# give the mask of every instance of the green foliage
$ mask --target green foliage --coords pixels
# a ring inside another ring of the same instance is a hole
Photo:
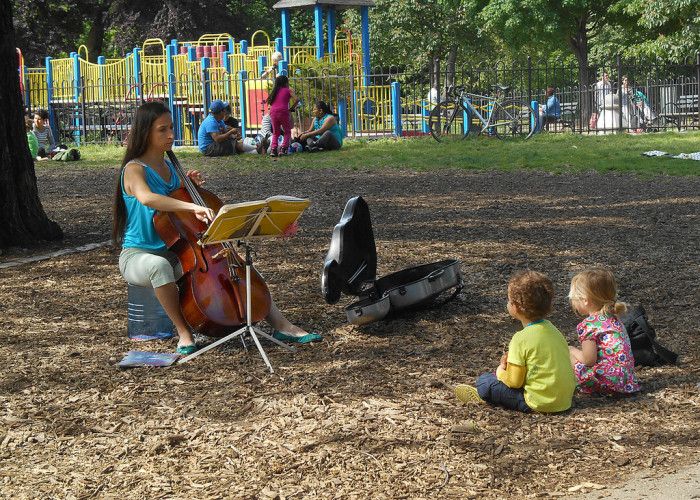
[[[294,73],[294,76],[305,77],[317,77],[331,75],[340,75],[345,76],[350,74],[350,65],[347,63],[331,63],[324,60],[313,60],[297,66],[297,68]]]
[[[323,100],[335,108],[339,99],[349,99],[351,92],[350,69],[350,65],[346,63],[329,63],[323,60],[315,60],[298,66],[290,77],[290,85],[302,100],[301,109],[303,114],[310,115],[315,100]]]
[[[528,54],[535,60],[542,58],[561,60],[575,56],[581,64],[611,63],[617,53],[632,57],[653,56],[671,62],[680,62],[700,48],[700,0],[376,0],[376,6],[370,9],[372,65],[384,68],[394,67],[413,75],[425,75],[434,58],[440,58],[444,72],[449,56],[456,57],[457,67],[521,60]],[[277,0],[192,0],[143,2],[139,0],[12,0],[18,44],[29,66],[42,66],[45,55],[60,56],[76,50],[81,42],[91,47],[91,58],[96,50],[109,57],[119,57],[150,37],[185,40],[207,33],[228,32],[237,39],[248,39],[258,29],[266,30],[271,37],[280,36],[279,13],[271,8]],[[291,24],[293,45],[315,45],[313,10],[293,10]],[[361,32],[359,9],[338,10],[338,27],[350,29],[358,40]]]
[[[190,40],[207,33],[229,33],[237,39],[248,38],[258,29],[266,30],[272,38],[280,33],[278,12],[272,13],[272,6],[277,0],[192,0],[144,2],[140,0],[64,0],[60,1],[28,0],[12,0],[15,16],[14,23],[19,45],[31,66],[40,65],[46,55],[55,56],[75,51],[81,43],[87,43],[92,27],[98,27],[96,34],[100,40],[92,43],[100,48],[100,54],[109,57],[119,57],[136,46],[140,46],[146,38]]]
[[[12,5],[14,15],[13,20],[17,46],[22,50],[25,60],[25,64],[29,67],[43,66],[45,56],[60,57],[78,49],[74,42],[82,35],[83,29],[81,6],[77,0],[70,0],[59,2],[39,2],[35,0],[13,0]]]
[[[628,49],[627,53],[631,55],[644,56],[652,56],[669,61],[679,61],[688,56],[692,55],[700,49],[700,3],[696,0],[655,0],[651,2],[644,0],[630,0],[625,7],[625,12],[638,19],[639,28],[648,32],[647,39],[641,41]]]
[[[441,0],[376,0],[376,6],[370,9],[370,38],[372,61],[375,66],[397,66],[410,72],[424,71],[430,64],[432,57],[445,58],[452,47],[458,48],[458,58],[461,62],[478,60],[488,50],[487,37],[479,35],[475,1]],[[361,32],[360,17],[357,12],[349,11],[347,17],[345,26],[358,36]]]

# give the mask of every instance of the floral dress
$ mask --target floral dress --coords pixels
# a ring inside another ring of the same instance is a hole
[[[577,361],[574,370],[581,391],[587,393],[599,393],[606,394],[639,392],[640,388],[634,369],[634,360],[628,335],[622,323],[614,316],[607,316],[603,314],[592,314],[583,320],[577,327],[577,331],[581,344],[585,341],[594,341],[597,346],[597,357],[595,365],[591,367]]]

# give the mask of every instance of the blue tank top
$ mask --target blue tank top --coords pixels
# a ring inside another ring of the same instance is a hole
[[[154,251],[165,251],[167,247],[155,230],[153,219],[156,210],[142,204],[135,196],[129,195],[124,191],[123,180],[124,170],[122,169],[120,183],[127,216],[122,248],[139,248]],[[180,180],[173,166],[166,160],[170,173],[170,182],[168,183],[152,168],[138,161],[132,160],[144,167],[146,182],[153,193],[167,196],[173,191],[180,187]]]
[[[336,138],[342,147],[343,142],[343,138],[342,131],[336,119],[336,122],[329,130]],[[313,125],[313,130],[317,130],[320,129],[327,118],[335,115],[327,114],[320,118],[314,118],[312,125]]]

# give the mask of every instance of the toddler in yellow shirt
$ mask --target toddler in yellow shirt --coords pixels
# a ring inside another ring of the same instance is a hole
[[[515,333],[510,342],[508,351],[502,357],[496,372],[483,374],[476,380],[476,387],[469,385],[458,385],[455,389],[456,398],[464,402],[484,402],[510,409],[526,412],[535,411],[548,413],[565,411],[571,407],[576,381],[570,362],[567,341],[559,330],[545,318],[551,311],[554,293],[552,282],[544,274],[533,271],[522,271],[512,277],[508,286],[508,311],[511,316],[522,323],[523,329]]]

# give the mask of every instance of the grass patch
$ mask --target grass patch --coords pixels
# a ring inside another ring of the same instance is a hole
[[[269,158],[252,155],[212,159],[203,157],[196,148],[178,148],[177,153],[184,167],[203,170],[235,166],[239,171],[285,168],[341,168],[345,169],[406,168],[421,171],[446,168],[511,171],[520,169],[537,170],[557,173],[589,171],[635,173],[645,175],[697,175],[699,164],[692,160],[678,160],[664,157],[650,158],[641,156],[642,151],[661,150],[674,154],[700,151],[700,132],[673,133],[675,132],[638,135],[620,134],[586,136],[575,134],[543,134],[526,141],[506,141],[485,137],[445,143],[438,143],[428,137],[403,140],[386,139],[374,140],[347,140],[342,150],[338,152],[315,154],[298,154],[273,161]],[[81,148],[82,157],[81,166],[89,167],[119,166],[124,151],[122,147],[110,145],[97,146],[91,145]],[[37,168],[57,166],[55,162],[39,162]],[[77,165],[71,162],[62,165]]]

